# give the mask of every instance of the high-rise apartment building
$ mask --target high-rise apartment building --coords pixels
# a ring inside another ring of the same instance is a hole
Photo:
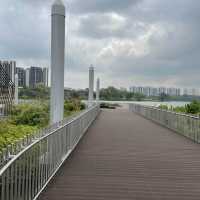
[[[25,69],[25,86],[28,87],[34,88],[39,84],[45,84],[43,85],[48,86],[49,76],[49,72],[48,68],[32,67]]]
[[[16,72],[18,75],[18,86],[21,87],[25,87],[26,85],[26,70],[23,68],[18,67],[16,68]]]
[[[49,83],[48,80],[49,82],[49,72],[48,68],[43,68],[43,82],[46,87],[48,87]]]
[[[178,88],[169,88],[161,87],[157,88],[153,87],[140,87],[142,86],[138,87],[134,86],[130,88],[130,92],[143,94],[144,95],[148,97],[153,96],[160,96],[161,94],[165,94],[171,96],[180,96],[181,94],[181,90]]]
[[[188,90],[187,88],[184,88],[183,93],[183,95],[189,95]]]
[[[30,87],[30,69],[29,68],[25,70],[26,72],[25,71],[26,75],[24,76],[26,76],[25,81],[25,85],[26,87]]]
[[[43,69],[39,67],[30,67],[29,76],[29,83],[30,87],[34,88],[34,86],[35,88],[38,84],[43,83]]]
[[[7,75],[6,77],[10,79],[14,84],[15,82],[15,75],[17,72],[18,76],[18,83],[19,87],[32,87],[32,88],[36,87],[39,83],[46,85],[44,86],[48,86],[49,85],[48,80],[49,82],[49,72],[48,68],[32,67],[25,69],[20,67],[16,67],[16,61],[1,61],[0,59],[0,66],[4,71]]]
[[[200,95],[199,90],[200,89],[194,88],[184,88],[183,91],[183,95],[188,96],[199,96]]]
[[[9,72],[5,69],[5,65],[4,68],[1,62],[0,67],[0,117],[3,116],[5,116],[9,114],[11,110],[13,102],[14,96],[14,92],[15,86],[11,79],[9,74],[6,72]]]
[[[10,80],[14,83],[15,81],[16,65],[16,62],[14,61],[0,61],[0,66],[3,68],[5,72],[8,76]]]

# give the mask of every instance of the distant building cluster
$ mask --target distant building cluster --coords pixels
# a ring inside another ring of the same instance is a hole
[[[25,85],[26,87],[30,87],[33,88],[37,86],[35,85],[41,84],[45,84],[43,85],[48,86],[49,72],[47,68],[33,67],[31,67],[29,68],[25,70],[24,69],[25,77]],[[19,78],[20,80],[20,77]]]
[[[148,97],[153,96],[160,96],[161,94],[165,94],[171,96],[180,96],[181,94],[181,89],[179,88],[172,88],[158,87],[160,88],[152,87],[138,87],[134,86],[130,88],[130,92],[143,94],[144,95]]]
[[[193,88],[184,88],[182,94],[186,96],[200,96],[200,92],[199,89]]]
[[[0,61],[0,65],[4,70],[13,83],[15,83],[15,74],[18,74],[18,83],[19,87],[29,87],[33,88],[37,86],[35,85],[41,84],[45,84],[43,85],[48,86],[49,75],[49,71],[48,68],[33,67],[27,68],[25,69],[20,67],[16,67],[16,62],[14,61]]]
[[[15,82],[15,75],[18,74],[18,86],[21,87],[28,87],[33,88],[37,86],[38,84],[42,84],[46,86],[48,86],[49,72],[47,68],[34,67],[26,68],[28,69],[21,68],[16,66],[16,62],[14,61],[0,61],[0,117],[8,115],[8,114],[11,110],[12,105],[14,100],[14,91],[16,83]]]

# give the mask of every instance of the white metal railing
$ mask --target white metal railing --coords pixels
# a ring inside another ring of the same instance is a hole
[[[39,138],[35,138],[35,141],[21,151],[15,156],[11,156],[12,158],[0,171],[0,200],[29,200],[36,199],[40,193],[45,187],[54,175],[76,146],[88,128],[97,116],[100,110],[99,105],[95,105],[69,121],[60,123],[60,126],[51,132],[47,134],[41,134]]]
[[[62,126],[73,119],[81,113],[74,113],[74,114],[66,118],[62,121],[51,125],[46,128],[41,129],[36,131],[37,132],[30,133],[30,134],[18,139],[11,144],[7,145],[6,148],[1,149],[0,154],[0,171],[2,167],[12,159],[13,155],[16,155],[32,143],[39,138],[40,138],[50,133],[50,132],[54,132],[56,130],[61,126]],[[0,120],[3,120],[3,118],[0,118]],[[95,105],[96,104],[92,105],[95,106]]]
[[[137,104],[129,104],[129,107],[130,111],[134,112],[146,118],[156,122],[180,134],[194,141],[195,142],[200,143],[200,118],[198,117],[193,116],[169,111],[160,109],[155,107],[146,106]]]

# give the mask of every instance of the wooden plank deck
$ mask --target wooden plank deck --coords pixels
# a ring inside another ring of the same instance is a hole
[[[196,144],[189,140],[154,123],[134,114],[122,109],[118,109],[113,111],[104,110],[91,127],[74,152],[61,168],[45,190],[40,196],[39,200],[200,200],[200,145]]]

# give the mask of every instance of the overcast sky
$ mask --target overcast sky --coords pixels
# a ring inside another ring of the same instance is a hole
[[[67,8],[66,27],[66,49],[65,86],[75,88],[84,88],[88,87],[88,68],[90,64],[94,64],[95,68],[95,76],[100,77],[102,86],[105,87],[110,85],[118,87],[129,87],[133,85],[179,87],[199,87],[200,79],[200,1],[198,0],[63,0]],[[50,15],[52,0],[0,0],[0,59],[6,60],[11,59],[17,60],[17,66],[24,67],[32,66],[50,67],[50,45],[51,15]]]

